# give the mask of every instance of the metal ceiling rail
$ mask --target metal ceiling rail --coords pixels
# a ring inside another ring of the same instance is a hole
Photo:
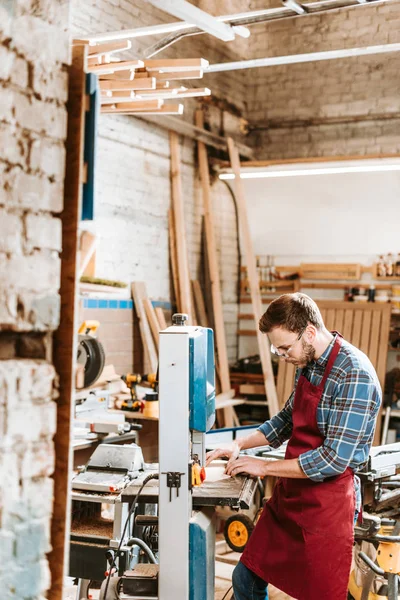
[[[289,3],[285,6],[281,7],[236,14],[237,15],[226,15],[216,18],[230,25],[240,25],[247,26],[265,23],[272,21],[296,17],[305,17],[309,15],[323,13],[344,8],[366,6],[366,4],[382,4],[393,0],[370,0],[369,2],[361,4],[359,0],[320,0],[322,1],[303,3]],[[142,56],[148,58],[152,57],[184,37],[201,34],[205,33],[200,28],[187,26],[184,30],[182,26],[179,31],[176,30],[143,51]],[[298,5],[305,11],[300,15],[298,11]]]

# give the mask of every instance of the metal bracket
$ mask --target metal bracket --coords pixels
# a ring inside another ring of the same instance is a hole
[[[179,472],[163,472],[161,473],[167,475],[167,486],[170,490],[170,495],[169,500],[171,503],[172,499],[172,488],[176,488],[177,492],[175,497],[179,497],[179,489],[181,486],[181,481],[182,475],[186,474],[185,473]]]

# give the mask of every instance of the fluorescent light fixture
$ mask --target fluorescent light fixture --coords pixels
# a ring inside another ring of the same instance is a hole
[[[394,164],[371,165],[359,166],[334,167],[312,168],[279,170],[267,169],[260,169],[256,171],[247,172],[243,169],[240,175],[241,179],[275,178],[290,177],[297,177],[323,175],[355,173],[389,172],[394,171],[400,171],[400,163]],[[218,179],[225,180],[231,180],[235,179],[235,173],[221,173]]]

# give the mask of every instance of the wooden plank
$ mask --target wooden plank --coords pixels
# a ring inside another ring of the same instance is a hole
[[[88,66],[87,72],[91,72],[95,73],[99,75],[105,73],[109,73],[131,69],[143,68],[143,62],[139,60],[132,60],[130,61],[124,61],[93,65]]]
[[[51,525],[51,550],[48,556],[51,575],[51,587],[47,596],[53,600],[62,600],[63,594],[64,577],[68,574],[68,562],[71,506],[70,487],[70,478],[72,474],[72,463],[71,426],[75,406],[73,396],[75,378],[74,371],[76,360],[78,317],[77,303],[78,263],[78,229],[81,216],[82,202],[83,146],[84,134],[86,75],[84,71],[86,59],[87,45],[72,47],[72,63],[69,68],[68,117],[68,127],[66,145],[66,174],[64,184],[64,207],[61,214],[62,228],[61,278],[60,293],[61,301],[60,324],[53,336],[53,361],[59,380],[59,392],[57,400],[57,434],[54,438],[54,446],[55,454],[53,515]]]
[[[361,265],[358,263],[317,263],[315,264],[301,263],[300,270],[301,277],[305,279],[335,279],[356,280],[360,279],[361,273]]]
[[[349,341],[351,336],[352,329],[354,316],[354,309],[347,309],[349,310],[345,310],[344,322],[343,333],[341,332],[345,340]]]
[[[166,329],[167,327],[167,325],[163,309],[160,307],[156,307],[155,310],[159,326],[160,331],[162,331]]]
[[[284,404],[288,400],[293,391],[296,371],[296,367],[293,365],[289,363],[287,363],[286,367],[286,375],[284,391],[284,399],[285,397]]]
[[[153,306],[150,299],[146,296],[143,300],[143,303],[147,318],[150,327],[157,352],[159,351],[159,334],[160,328],[158,320]]]
[[[335,322],[334,326],[337,331],[341,333],[343,331],[344,315],[344,311],[343,309],[339,309],[336,311]]]
[[[252,239],[249,226],[243,182],[240,177],[240,162],[239,153],[232,138],[228,138],[228,147],[230,160],[235,177],[235,185],[239,224],[242,235],[244,254],[248,273],[252,302],[253,311],[255,316],[255,324],[262,368],[263,372],[267,399],[269,407],[269,412],[271,417],[278,413],[279,407],[272,366],[268,337],[260,332],[258,326],[258,321],[263,313],[258,274],[256,266],[256,262]]]
[[[223,307],[217,249],[215,234],[215,229],[214,214],[212,204],[210,178],[206,145],[200,141],[197,142],[200,174],[204,212],[204,222],[207,251],[208,270],[210,279],[213,310],[216,346],[216,351],[218,359],[219,371],[219,376],[221,384],[221,392],[229,392],[231,388],[223,312]],[[225,426],[232,426],[233,420],[233,411],[228,409],[224,411]],[[196,113],[196,127],[203,129],[203,112],[199,109]]]
[[[111,54],[131,49],[131,40],[125,40],[123,41],[118,41],[106,43],[98,44],[93,46],[89,46],[88,51],[90,58],[99,57],[105,54]]]
[[[192,286],[196,311],[199,325],[204,327],[208,327],[209,323],[206,311],[204,299],[199,280],[192,280]]]
[[[280,408],[283,408],[286,400],[284,395],[285,391],[286,366],[286,362],[282,360],[279,363],[278,369],[277,384],[277,394]]]
[[[144,66],[147,71],[161,71],[168,74],[168,70],[173,72],[176,71],[186,71],[201,70],[207,67],[207,61],[202,58],[192,58],[188,59],[150,59],[144,60]]]
[[[320,308],[321,315],[324,322],[325,324],[326,318],[326,309],[322,308]],[[318,305],[319,307],[319,303],[317,303]]]
[[[382,313],[380,336],[378,347],[378,354],[376,368],[377,374],[383,390],[384,384],[386,372],[387,357],[388,351],[388,344],[390,327],[391,315],[391,307],[389,304],[384,306]]]
[[[95,277],[95,268],[96,264],[95,257],[95,252],[97,244],[97,239],[95,235],[88,231],[82,231],[80,239],[80,257],[79,280],[83,275],[91,277]]]
[[[172,208],[168,212],[169,241],[170,259],[174,292],[177,309],[178,312],[182,312],[181,306],[182,306],[180,294],[179,277],[177,261],[176,250],[176,243],[174,223],[174,218]]]
[[[380,338],[378,348],[378,354],[376,368],[377,373],[382,389],[384,389],[385,378],[387,365],[388,343],[389,338],[391,315],[391,308],[389,304],[383,307],[381,321]],[[383,411],[383,406],[381,406],[377,419],[376,428],[374,439],[374,445],[380,445]]]
[[[336,312],[334,308],[331,308],[327,310],[325,323],[326,327],[330,332],[334,329],[335,319],[335,314]]]
[[[156,86],[156,80],[152,77],[148,77],[148,78],[128,80],[129,81],[121,80],[105,80],[101,79],[99,82],[99,86],[101,91],[124,91],[147,90],[154,90]]]
[[[158,364],[157,354],[144,307],[144,300],[147,296],[146,289],[144,282],[132,282],[131,287],[135,310],[138,318],[140,331],[145,352],[151,372],[156,373]]]
[[[252,395],[265,395],[265,389],[264,385],[256,384],[242,384],[239,386],[239,390],[240,394],[247,395],[245,394]]]
[[[144,107],[138,108],[139,103],[136,103],[134,107],[130,108],[125,108],[125,105],[121,104],[116,107],[112,104],[106,104],[101,106],[101,113],[108,114],[135,115],[178,115],[183,114],[183,104],[166,104],[159,107],[161,108],[148,108]],[[158,101],[162,104],[164,101]]]
[[[375,311],[372,315],[371,333],[370,335],[369,348],[367,354],[373,365],[376,369],[377,364],[378,354],[378,345],[380,337],[380,327],[382,314],[381,311]],[[386,339],[386,346],[388,346],[388,339]]]
[[[370,333],[370,329],[372,317],[372,311],[365,311],[364,309],[361,332],[360,350],[368,355],[369,345]]]
[[[359,349],[361,338],[361,331],[362,317],[363,313],[359,310],[355,310],[355,314],[354,314],[352,334],[350,338],[350,342]]]
[[[181,161],[179,141],[178,135],[174,132],[170,132],[171,174],[171,203],[173,211],[175,239],[180,241],[176,246],[177,265],[179,276],[179,286],[180,292],[181,312],[188,314],[190,325],[193,311],[191,297],[191,287],[189,269],[189,263],[186,237],[184,207],[183,199],[181,169]]]

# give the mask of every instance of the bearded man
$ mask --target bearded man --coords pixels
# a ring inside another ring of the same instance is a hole
[[[207,455],[207,463],[223,456],[229,457],[226,472],[232,476],[242,473],[260,477],[274,476],[279,478],[271,498],[266,504],[242,556],[233,573],[234,600],[268,600],[268,582],[298,600],[346,600],[352,555],[354,518],[360,508],[355,474],[368,459],[381,400],[381,389],[375,370],[366,355],[342,338],[339,332],[328,332],[316,303],[304,293],[284,294],[272,302],[259,322],[260,331],[268,335],[273,353],[297,367],[294,390],[282,410],[250,435],[235,442],[228,448],[220,448]],[[239,456],[241,450],[267,445],[276,448],[289,439],[284,460],[268,461],[249,456]]]

